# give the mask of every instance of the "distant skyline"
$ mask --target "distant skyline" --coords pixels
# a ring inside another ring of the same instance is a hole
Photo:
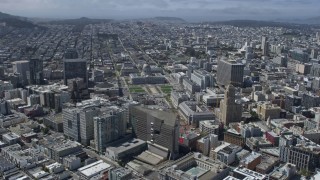
[[[168,16],[179,17],[189,21],[197,21],[239,19],[267,20],[304,18],[320,16],[320,0],[0,0],[0,11],[15,15],[30,17],[47,18],[77,18],[81,17],[100,18],[125,19],[136,18],[145,18],[159,16]]]

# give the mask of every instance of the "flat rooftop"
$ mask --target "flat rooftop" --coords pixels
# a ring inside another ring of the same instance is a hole
[[[100,160],[96,162],[95,162],[83,167],[78,169],[78,171],[87,177],[91,177],[94,176],[102,171],[109,169],[112,166],[108,164],[103,162],[104,161]]]
[[[118,154],[128,150],[129,149],[139,146],[146,143],[146,142],[140,139],[132,139],[123,143],[121,143],[108,147],[107,149],[117,152]]]

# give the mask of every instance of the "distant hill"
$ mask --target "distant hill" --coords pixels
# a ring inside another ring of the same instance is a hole
[[[27,18],[23,17],[15,16],[8,14],[0,12],[0,23],[6,23],[7,27],[8,26],[19,28],[31,28],[40,27],[36,25],[29,21],[28,20]]]
[[[82,18],[74,19],[67,19],[59,20],[49,21],[49,23],[54,24],[60,24],[77,25],[85,25],[92,24],[105,23],[113,21],[112,19],[94,19],[83,17]]]
[[[208,23],[214,24],[229,25],[239,27],[280,27],[295,28],[299,28],[303,26],[300,24],[289,23],[283,22],[266,21],[252,20],[230,20],[228,21],[222,21],[214,22],[210,22]]]
[[[108,23],[114,21],[111,19],[94,19],[83,17],[82,18],[74,19],[70,19],[58,20],[50,21],[47,23],[52,24],[56,24],[65,25],[63,24],[74,25],[75,27],[73,29],[74,32],[81,32],[85,26],[91,24]]]
[[[316,17],[314,17],[303,20],[300,22],[307,24],[313,24],[320,25],[320,16]]]
[[[179,22],[183,22],[181,23],[186,22],[184,19],[175,17],[156,17],[152,18],[152,19],[160,21],[166,21]]]

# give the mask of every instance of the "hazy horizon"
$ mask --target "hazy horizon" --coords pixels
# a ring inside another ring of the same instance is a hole
[[[319,16],[320,12],[320,0],[192,0],[110,0],[106,1],[102,0],[0,0],[0,11],[6,13],[21,16],[37,18],[55,18],[60,19],[86,17],[95,18],[125,19],[146,18],[158,16],[169,16],[182,18],[188,21],[224,20],[237,19],[268,20],[306,18]]]

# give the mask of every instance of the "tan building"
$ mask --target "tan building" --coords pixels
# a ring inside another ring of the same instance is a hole
[[[222,101],[221,99],[220,110],[220,115],[219,119],[226,125],[227,125],[232,122],[240,122],[241,120],[242,112],[242,108],[241,104],[237,104],[235,101],[235,88],[233,85],[229,85],[226,90],[225,93],[225,97]]]
[[[268,103],[264,103],[262,104],[258,104],[257,107],[257,113],[260,119],[264,120],[266,121],[270,116],[270,119],[275,119],[280,117],[281,109],[280,107],[274,104]]]
[[[261,163],[262,155],[258,153],[254,152],[253,152],[245,158],[240,161],[240,165],[241,165],[246,168],[251,170],[255,170],[257,165]]]
[[[309,74],[311,70],[312,64],[308,64],[307,63],[303,64],[296,64],[296,72],[300,74],[305,74],[303,75]]]
[[[242,134],[240,134],[236,131],[232,129],[227,130],[229,131],[224,132],[224,141],[229,143],[237,145],[241,147],[244,147],[245,145],[245,138],[240,135]]]

